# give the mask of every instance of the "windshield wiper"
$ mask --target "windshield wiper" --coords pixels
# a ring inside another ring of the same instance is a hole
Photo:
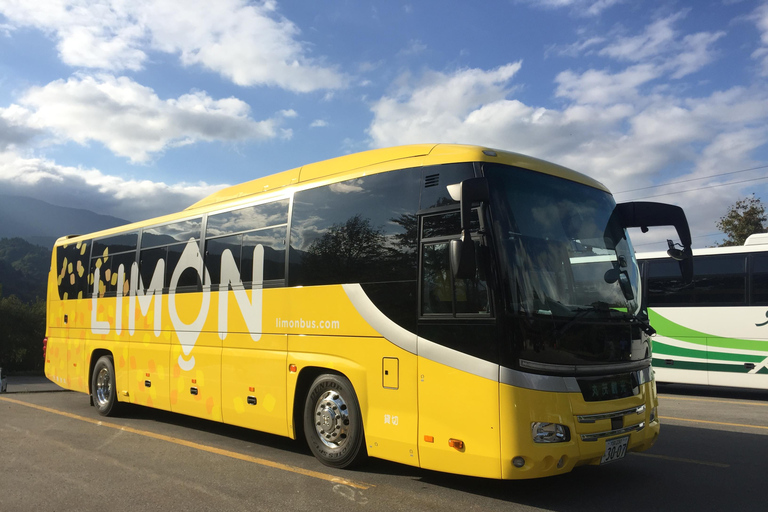
[[[598,313],[602,316],[608,315],[605,318],[610,318],[617,313],[622,317],[629,318],[629,321],[638,325],[642,331],[651,337],[656,332],[647,320],[638,315],[616,309],[610,304],[606,302],[600,301],[593,302],[589,308],[583,307],[571,307],[556,301],[551,301],[558,304],[560,309],[566,308],[575,315],[557,331],[557,335],[561,336],[575,324],[580,320],[592,313]]]

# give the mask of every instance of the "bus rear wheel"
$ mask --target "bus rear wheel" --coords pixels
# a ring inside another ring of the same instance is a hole
[[[316,378],[311,387],[305,403],[304,416],[304,431],[307,442],[315,457],[328,466],[336,468],[347,468],[357,465],[366,459],[367,453],[364,443],[363,425],[359,404],[351,382],[344,376],[332,374],[324,374]]]
[[[94,367],[91,384],[91,389],[94,406],[99,414],[105,416],[112,416],[116,415],[118,408],[115,374],[113,361],[111,356],[105,356],[99,358]]]

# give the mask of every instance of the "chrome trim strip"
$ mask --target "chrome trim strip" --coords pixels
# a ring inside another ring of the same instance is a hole
[[[582,365],[564,365],[544,363],[520,359],[519,363],[521,367],[528,368],[532,370],[563,374],[573,374],[586,376],[603,375],[614,373],[628,373],[650,369],[651,363],[651,359],[610,364]]]
[[[600,420],[627,416],[633,414],[639,415],[645,413],[646,405],[642,404],[640,406],[619,411],[598,414],[582,415],[577,415],[577,419],[579,423],[594,423]]]
[[[633,432],[638,432],[643,430],[645,426],[645,421],[640,423],[632,426],[605,432],[596,433],[588,434],[581,434],[582,441],[589,442],[594,442],[600,439],[617,436]]]
[[[532,374],[510,369],[502,366],[500,369],[499,379],[501,383],[525,389],[554,392],[582,393],[575,377],[566,377]]]

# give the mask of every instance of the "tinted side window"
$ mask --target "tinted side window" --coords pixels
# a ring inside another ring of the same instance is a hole
[[[206,231],[207,238],[265,228],[266,227],[287,224],[289,200],[285,199],[271,203],[252,206],[208,216]]]
[[[114,297],[119,290],[122,295],[127,295],[129,290],[132,267],[136,259],[136,245],[138,238],[138,233],[127,233],[103,239],[95,240],[90,263],[90,271],[93,280],[97,269],[99,273],[98,293],[99,297],[107,296]],[[92,293],[94,288],[91,280],[90,293]],[[122,266],[122,283],[119,279]],[[121,250],[124,252],[116,252]]]
[[[752,273],[751,280],[751,304],[758,305],[768,305],[768,254],[753,254],[751,264]]]
[[[228,248],[235,262],[242,283],[247,286],[254,281],[254,253],[258,245],[262,247],[264,252],[263,271],[263,280],[272,286],[284,284],[273,282],[285,279],[285,258],[289,199],[284,199],[275,202],[242,208],[209,216],[207,220],[205,263],[210,275],[211,283],[216,288],[221,282],[221,257]]]
[[[144,228],[142,234],[141,247],[145,248],[182,242],[186,242],[191,239],[199,239],[201,235],[202,218],[184,220],[169,224]]]
[[[175,290],[177,292],[193,292],[202,290],[202,283],[198,269],[188,265],[181,272]],[[166,263],[165,288],[170,288],[175,270],[181,259],[187,244],[176,244],[168,246],[168,250]],[[200,250],[196,245],[195,250]]]
[[[349,283],[367,283],[416,280],[417,270],[417,225],[416,212],[419,198],[420,168],[383,173],[298,192],[295,194],[291,229],[290,286]]]
[[[211,281],[210,284],[217,285],[221,283],[221,258],[226,250],[230,251],[240,272],[241,268],[241,251],[243,234],[221,237],[209,240],[206,240],[206,267],[209,273]]]
[[[647,289],[648,305],[652,307],[658,305],[690,304],[694,302],[693,284],[685,285],[683,282],[682,276],[678,262],[669,258],[668,259],[650,260],[646,262],[647,279],[646,284]]]
[[[57,258],[58,286],[60,300],[76,299],[89,296],[88,291],[88,286],[90,245],[91,241],[85,241],[62,246],[57,246],[56,251]]]
[[[737,305],[746,303],[746,259],[744,255],[733,254],[729,255],[696,256],[694,260],[694,281],[690,284],[683,284],[678,262],[671,259],[650,260],[646,262],[648,305],[652,307],[658,305],[689,305],[693,304],[712,305]]]
[[[95,255],[100,255],[105,253],[110,254],[132,251],[136,250],[138,239],[138,232],[133,232],[129,233],[125,233],[106,238],[94,240],[93,245],[93,251]]]
[[[243,282],[249,282],[253,280],[253,259],[254,251],[257,245],[262,245],[264,249],[263,277],[264,281],[285,279],[285,257],[287,226],[275,228],[253,231],[243,235],[241,278]]]
[[[705,256],[695,259],[694,265],[696,302],[702,304],[746,304],[746,257],[742,254],[733,254],[720,256]]]
[[[432,243],[423,243],[422,248],[421,314],[425,316],[435,315],[490,314],[489,295],[486,282],[478,270],[474,278],[468,279],[455,279],[450,268],[449,247],[449,240]],[[482,252],[477,238],[474,242],[477,261],[481,262]],[[426,226],[435,220],[428,217],[424,219],[424,232],[426,232]]]
[[[162,259],[165,263],[167,259],[167,247],[162,247],[150,249],[142,250],[140,254],[140,260],[139,267],[141,280],[140,287],[143,287],[142,291],[146,292],[150,287],[153,278],[156,272],[160,272],[158,276],[159,282],[159,287],[162,288],[165,284],[164,273],[160,271],[166,267],[158,268],[158,264]]]

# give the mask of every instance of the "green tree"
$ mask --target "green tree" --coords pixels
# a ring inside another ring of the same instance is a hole
[[[719,246],[738,246],[743,245],[747,238],[751,234],[767,232],[764,224],[768,219],[765,208],[760,199],[753,195],[737,201],[735,204],[730,206],[726,215],[720,218],[716,225],[718,229],[724,233],[727,237]]]
[[[41,300],[30,304],[25,303],[15,296],[0,297],[0,365],[4,372],[41,372],[43,367],[42,344],[45,333],[45,301]]]

